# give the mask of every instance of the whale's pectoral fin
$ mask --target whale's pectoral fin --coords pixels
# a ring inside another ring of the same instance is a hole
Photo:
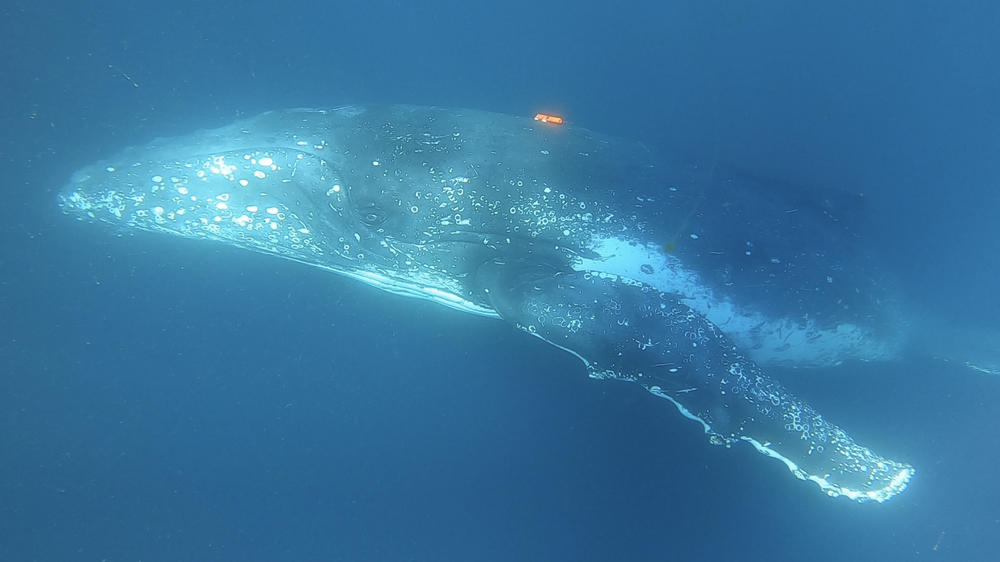
[[[477,276],[480,288],[488,294],[494,308],[508,321],[551,344],[577,355],[586,365],[592,377],[635,381],[653,394],[673,402],[683,415],[701,423],[711,442],[728,446],[743,440],[764,454],[782,461],[797,478],[813,481],[830,496],[845,496],[858,501],[884,501],[903,491],[914,471],[911,466],[879,456],[863,446],[784,389],[779,383],[767,377],[755,363],[743,356],[715,326],[671,295],[619,278],[580,272],[553,272],[496,261],[482,266]]]

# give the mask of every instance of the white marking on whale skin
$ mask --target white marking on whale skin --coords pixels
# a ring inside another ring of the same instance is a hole
[[[656,396],[669,400],[678,410],[683,416],[694,421],[699,422],[702,426],[706,434],[712,434],[711,426],[703,420],[691,412],[683,406],[676,400],[660,388],[659,386],[653,386],[647,387],[647,391]]]
[[[572,349],[556,343],[538,334],[534,327],[519,323],[515,323],[518,328],[543,341],[550,345],[567,352],[582,361],[590,374],[591,378],[601,378],[603,377],[595,376],[591,371],[591,364],[588,360]]]
[[[782,461],[793,475],[800,479],[814,482],[830,497],[844,496],[852,500],[861,502],[870,501],[881,503],[890,499],[904,490],[914,473],[913,469],[908,467],[900,470],[896,473],[886,486],[878,489],[868,490],[857,490],[838,485],[829,481],[826,476],[821,476],[809,474],[802,470],[796,463],[785,457],[773,449],[766,443],[762,443],[750,437],[743,436],[739,438],[751,444],[761,453],[772,458]]]
[[[744,435],[737,438],[752,445],[758,452],[782,462],[795,477],[802,480],[814,482],[830,497],[844,496],[854,501],[862,502],[873,501],[881,503],[890,499],[904,490],[915,471],[910,467],[905,467],[896,472],[886,485],[880,488],[867,490],[860,490],[840,485],[830,481],[829,474],[823,475],[811,474],[799,467],[797,463],[781,454],[768,443],[762,443],[756,439]],[[732,442],[716,434],[708,423],[687,409],[660,387],[655,385],[646,388],[650,393],[658,397],[666,399],[672,403],[684,417],[700,423],[706,433],[713,437],[710,442],[729,447]],[[874,459],[867,459],[872,462],[881,462]]]
[[[993,375],[1000,375],[1000,368],[980,365],[974,363],[970,361],[967,361],[963,364],[967,367],[973,370],[983,373]]]
[[[590,247],[600,258],[579,258],[573,266],[575,270],[607,273],[650,285],[663,292],[679,295],[684,303],[704,316],[731,338],[758,363],[807,367],[832,366],[849,359],[868,361],[890,359],[898,354],[893,344],[873,337],[870,330],[852,323],[842,323],[831,329],[821,329],[812,320],[774,317],[746,306],[739,306],[728,298],[718,296],[715,291],[704,283],[696,272],[684,266],[678,258],[667,254],[655,245],[615,238],[595,239]]]

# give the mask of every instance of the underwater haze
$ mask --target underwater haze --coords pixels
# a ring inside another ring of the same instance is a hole
[[[1000,434],[994,419],[1000,390],[1000,224],[1000,5],[993,2],[534,2],[391,1],[313,2],[35,2],[9,0],[0,7],[0,164],[0,528],[0,561],[689,561],[996,560],[1000,549]],[[774,367],[768,373],[872,448],[916,467],[906,490],[882,504],[830,497],[742,443],[731,448],[710,445],[699,425],[636,385],[590,379],[578,359],[495,320],[380,291],[316,268],[231,247],[76,221],[56,201],[77,170],[152,139],[223,126],[271,109],[405,103],[477,109],[526,117],[542,112],[565,116],[567,124],[634,141],[666,159],[685,162],[706,182],[768,187],[732,198],[781,196],[812,203],[857,228],[844,251],[875,262],[907,318],[889,331],[920,332],[915,344],[893,361],[856,361],[814,369]]]

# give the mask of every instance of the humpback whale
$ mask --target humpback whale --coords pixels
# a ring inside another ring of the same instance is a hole
[[[268,112],[218,128],[150,142],[78,170],[58,196],[62,210],[82,220],[107,223],[118,229],[158,232],[184,238],[219,242],[317,267],[399,295],[431,301],[456,310],[503,321],[579,358],[591,378],[631,381],[670,404],[704,431],[710,443],[729,447],[743,443],[783,463],[795,477],[815,483],[824,493],[863,502],[888,500],[905,489],[915,470],[909,464],[883,456],[860,444],[766,373],[768,366],[830,366],[846,359],[873,360],[893,357],[900,349],[890,298],[849,246],[858,237],[837,202],[795,202],[731,185],[712,186],[639,143],[608,137],[583,128],[482,111],[412,106],[350,107],[331,109],[288,109]]]

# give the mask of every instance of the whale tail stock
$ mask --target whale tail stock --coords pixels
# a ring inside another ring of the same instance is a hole
[[[763,373],[759,366],[747,358],[714,325],[672,295],[614,276],[585,272],[545,272],[493,263],[483,265],[476,277],[500,316],[531,334],[582,359],[592,378],[628,380],[673,403],[683,416],[700,423],[711,443],[728,446],[744,441],[763,454],[781,461],[797,478],[812,481],[830,496],[844,496],[857,501],[885,501],[904,490],[915,469],[907,464],[882,457],[863,446]]]

